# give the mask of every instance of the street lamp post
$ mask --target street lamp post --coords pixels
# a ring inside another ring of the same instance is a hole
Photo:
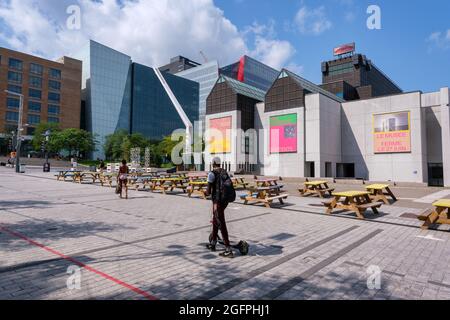
[[[23,109],[23,105],[24,95],[20,94],[6,90],[5,91],[6,93],[10,95],[17,96],[19,97],[19,114],[17,131],[16,142],[16,173],[20,173],[20,159],[21,143],[22,137],[21,139],[21,134],[23,129],[22,125]]]

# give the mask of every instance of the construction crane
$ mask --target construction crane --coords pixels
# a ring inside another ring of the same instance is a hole
[[[200,50],[200,54],[203,58],[206,64],[207,62],[208,64],[208,59],[202,50],[201,52]]]

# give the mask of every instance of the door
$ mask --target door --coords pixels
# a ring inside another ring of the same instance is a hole
[[[429,162],[428,167],[429,186],[442,187],[444,186],[443,168],[443,164],[441,163],[430,163]]]

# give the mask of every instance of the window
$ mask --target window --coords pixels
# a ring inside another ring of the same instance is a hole
[[[10,109],[19,109],[20,101],[19,99],[11,98],[7,98],[7,108]]]
[[[9,60],[9,68],[14,69],[20,71],[22,71],[23,67],[23,65],[22,61],[17,59],[11,58]]]
[[[7,89],[8,91],[20,94],[22,93],[22,88],[21,86],[13,85],[8,85],[8,89]]]
[[[13,122],[17,122],[19,119],[19,113],[17,112],[12,112],[8,111],[7,113],[6,111],[6,121]]]
[[[40,90],[33,89],[29,89],[29,96],[30,98],[39,99],[39,100],[42,99],[42,91]]]
[[[22,74],[17,72],[9,71],[8,74],[8,81],[12,82],[21,83],[22,83]]]
[[[51,68],[49,74],[50,78],[57,79],[61,79],[61,70]]]
[[[56,105],[49,105],[48,108],[48,114],[57,115],[59,115],[60,111],[60,107]]]
[[[27,130],[27,135],[31,136],[34,135],[36,128],[28,127]]]
[[[28,115],[28,121],[27,121],[29,125],[35,125],[40,123],[40,116],[38,115]]]
[[[61,83],[57,81],[51,80],[49,80],[49,89],[56,90],[56,91],[60,91],[61,87]]]
[[[30,73],[38,75],[43,75],[43,66],[37,64],[31,63],[30,66]]]
[[[346,63],[344,64],[336,65],[334,66],[330,66],[329,71],[329,75],[337,75],[352,72],[354,69],[354,67],[352,63]]]
[[[30,101],[29,100],[28,108],[29,112],[36,112],[40,113],[41,111],[41,104],[40,102]]]
[[[48,100],[54,102],[58,102],[59,104],[60,100],[60,94],[51,92],[49,92],[48,95]]]
[[[59,123],[59,118],[55,117],[48,117],[48,123]]]
[[[37,88],[42,88],[42,78],[37,77],[33,76],[30,76],[29,81],[29,86]]]

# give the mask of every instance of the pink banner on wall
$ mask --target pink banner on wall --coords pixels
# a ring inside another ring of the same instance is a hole
[[[279,116],[271,117],[270,122],[270,153],[292,153],[297,152],[297,143],[298,139],[297,124],[297,114],[291,114]]]

